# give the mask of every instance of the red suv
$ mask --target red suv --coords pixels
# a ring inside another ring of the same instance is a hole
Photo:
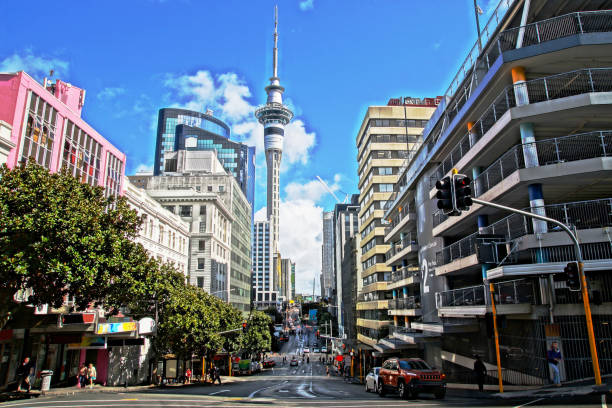
[[[446,390],[445,374],[438,370],[431,368],[426,362],[421,359],[415,358],[392,358],[385,361],[380,369],[377,390],[378,394],[382,397],[388,392],[398,392],[401,398],[416,397],[420,392],[433,393],[437,399],[444,398]]]

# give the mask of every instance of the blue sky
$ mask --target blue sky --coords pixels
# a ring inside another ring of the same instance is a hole
[[[236,0],[214,1],[190,0],[108,0],[104,2],[58,1],[30,1],[25,6],[13,1],[3,5],[5,18],[0,28],[0,71],[25,70],[39,80],[53,67],[60,78],[87,90],[83,117],[128,156],[127,174],[152,166],[157,110],[167,106],[181,106],[198,109],[210,108],[232,126],[233,138],[261,146],[263,134],[252,118],[252,108],[265,102],[265,87],[271,74],[273,7],[279,5],[279,76],[286,89],[285,98],[297,115],[286,136],[281,183],[281,252],[297,261],[298,289],[312,291],[312,277],[320,272],[321,211],[333,209],[334,200],[314,178],[319,174],[343,199],[344,193],[357,192],[356,133],[368,105],[384,105],[390,97],[411,96],[421,97],[442,95],[476,38],[472,0]],[[256,209],[260,218],[265,206],[265,158],[258,150]],[[480,7],[488,14],[497,1],[479,0]]]

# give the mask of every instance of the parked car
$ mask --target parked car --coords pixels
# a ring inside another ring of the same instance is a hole
[[[310,348],[308,347],[304,347],[303,352],[304,353],[310,353]]]
[[[272,359],[267,359],[262,362],[262,363],[263,368],[270,368],[275,366],[276,364],[274,360]]]
[[[295,356],[293,357],[292,358],[290,362],[290,366],[298,366],[298,361],[296,357]]]
[[[313,347],[312,352],[315,353],[319,353],[320,351],[321,350],[317,347]]]
[[[258,373],[262,371],[262,366],[259,362],[255,361],[254,361],[252,362],[251,363],[251,374],[256,373]]]
[[[378,381],[378,377],[380,369],[380,367],[375,367],[369,371],[366,377],[365,382],[365,391],[368,392],[372,391],[376,392],[377,391]]]
[[[321,353],[327,353],[328,351],[326,346],[322,346],[324,347],[321,347]]]
[[[431,393],[438,399],[444,398],[446,391],[446,376],[440,371],[429,366],[426,362],[421,359],[415,358],[406,358],[402,359],[392,358],[384,362],[379,372],[378,377],[377,392],[382,397],[388,392],[398,392],[401,398],[406,398],[410,397],[415,398],[422,392]]]

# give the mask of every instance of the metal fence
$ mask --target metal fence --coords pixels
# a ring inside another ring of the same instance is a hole
[[[536,287],[533,281],[528,279],[520,279],[516,280],[506,281],[494,284],[495,292],[495,303],[504,305],[509,304],[539,304],[536,293]]]
[[[391,281],[393,282],[397,282],[411,277],[416,280],[420,277],[420,270],[418,266],[413,265],[409,265],[392,272]]]
[[[409,296],[411,297],[399,298],[389,300],[389,309],[394,310],[413,309],[417,309],[421,307],[420,298],[416,296]]]
[[[398,209],[397,213],[391,217],[391,221],[385,228],[385,236],[398,225],[405,217],[410,215],[411,213],[414,214],[414,208],[410,203],[406,203],[405,205],[401,207],[401,210]],[[385,205],[386,206],[389,202],[393,203],[393,198],[390,198]]]
[[[417,238],[417,234],[411,231],[403,236],[402,239],[391,243],[391,247],[386,254],[386,259],[388,260],[395,255],[403,250],[407,247],[413,245],[418,245]]]
[[[612,131],[598,131],[543,140],[514,146],[486,169],[474,181],[474,197],[480,196],[517,170],[527,167],[526,162],[532,161],[531,165],[545,165],[582,160],[598,157],[607,157],[612,156]]]
[[[468,306],[476,306],[489,304],[486,295],[487,292],[484,285],[475,286],[440,292],[436,293],[436,297],[437,307]]]
[[[595,92],[607,92],[612,91],[612,68],[596,68],[578,70],[531,80],[519,85],[512,85],[505,88],[475,123],[470,132],[466,133],[457,144],[455,148],[450,152],[437,168],[430,180],[430,189],[434,186],[436,181],[445,176],[486,132],[490,130],[500,117],[510,109],[518,105],[515,95],[515,88],[521,86],[520,91],[526,93],[525,102],[532,103],[547,101],[580,94]]]
[[[579,229],[601,228],[612,226],[612,198],[550,205],[530,209],[539,213],[543,211],[547,216]],[[443,265],[451,262],[456,259],[467,257],[476,253],[476,239],[479,234],[491,234],[502,235],[507,241],[511,241],[522,236],[534,233],[533,222],[531,218],[517,214],[512,214],[484,228],[479,232],[474,233],[444,248],[436,254],[437,265]],[[562,231],[556,224],[546,223],[547,232]]]

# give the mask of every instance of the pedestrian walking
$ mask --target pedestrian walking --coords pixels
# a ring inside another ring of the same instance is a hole
[[[330,376],[329,367],[327,364],[326,369],[326,375],[329,377]]]
[[[81,366],[78,372],[78,378],[77,387],[80,388],[85,388],[86,384],[87,374],[87,367],[85,364],[81,364]]]
[[[21,389],[24,384],[27,389],[28,394],[31,389],[30,373],[32,366],[31,368],[30,357],[25,357],[21,365],[17,368],[16,373],[17,384],[18,384],[17,388],[17,392],[21,392]]]
[[[307,357],[307,364],[309,364],[309,357]]]
[[[219,368],[216,366],[214,366],[214,372],[213,383],[214,385],[215,381],[218,381],[219,384],[221,384],[221,380]]]
[[[476,355],[476,360],[474,364],[473,369],[477,384],[480,392],[483,392],[484,388],[484,382],[487,371],[485,366],[479,355]]]
[[[190,384],[190,380],[192,375],[192,372],[190,368],[187,368],[186,372],[185,373],[186,383],[189,384]]]
[[[93,363],[89,363],[87,370],[87,379],[91,388],[93,389],[97,374],[96,369]]]
[[[557,387],[561,387],[560,379],[559,364],[562,360],[562,356],[559,350],[557,341],[553,341],[550,349],[547,353],[547,358],[548,362],[553,374],[553,378],[552,381]]]

